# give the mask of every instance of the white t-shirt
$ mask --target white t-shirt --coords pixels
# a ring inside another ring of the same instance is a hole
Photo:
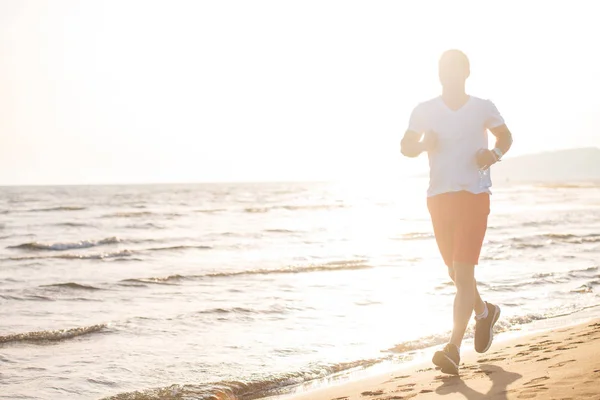
[[[429,187],[427,193],[428,197],[448,192],[463,191],[468,191],[476,194],[485,192],[490,193],[491,179],[489,172],[481,179],[476,161],[476,152],[483,148],[488,149],[488,137],[487,130],[504,124],[504,120],[495,106],[491,101],[471,96],[460,109],[453,111],[444,102],[440,96],[421,103],[412,111],[408,129],[418,133],[433,131],[438,135],[438,144],[436,150],[428,153],[430,172]]]

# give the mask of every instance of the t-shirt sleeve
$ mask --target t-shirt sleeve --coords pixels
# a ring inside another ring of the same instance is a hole
[[[408,130],[413,131],[420,134],[426,130],[426,119],[423,110],[423,106],[419,105],[414,108],[411,114],[409,121]]]
[[[486,120],[485,127],[488,129],[492,129],[505,124],[504,120],[502,116],[493,102],[488,100],[488,114]]]

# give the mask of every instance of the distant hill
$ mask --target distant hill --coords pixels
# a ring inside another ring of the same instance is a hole
[[[581,148],[555,151],[507,158],[492,167],[492,178],[496,183],[507,182],[556,182],[567,183],[572,182],[595,181],[600,182],[600,148]]]

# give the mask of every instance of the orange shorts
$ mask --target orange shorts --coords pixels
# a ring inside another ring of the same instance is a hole
[[[440,252],[446,265],[450,267],[456,262],[474,265],[478,264],[481,250],[487,227],[487,221],[490,210],[490,197],[488,193],[476,194],[464,191],[459,191],[432,196],[427,199],[427,204],[430,215],[437,244]]]

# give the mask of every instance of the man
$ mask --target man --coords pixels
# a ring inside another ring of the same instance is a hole
[[[487,220],[490,210],[491,181],[488,170],[490,166],[499,161],[512,145],[512,136],[498,110],[491,101],[468,95],[465,90],[465,83],[470,74],[470,64],[465,54],[457,50],[448,50],[439,59],[439,77],[442,87],[442,95],[419,104],[412,112],[408,128],[401,142],[401,153],[408,157],[416,157],[423,152],[429,153],[430,179],[427,195],[427,203],[438,248],[457,289],[454,301],[453,318],[454,322],[451,340],[442,350],[435,353],[432,361],[445,373],[457,375],[460,361],[460,346],[472,312],[475,311],[475,350],[480,353],[486,352],[492,344],[493,328],[500,315],[500,308],[496,305],[482,301],[477,289],[474,271],[478,261],[487,226]],[[488,149],[488,129],[496,138],[495,148]]]

